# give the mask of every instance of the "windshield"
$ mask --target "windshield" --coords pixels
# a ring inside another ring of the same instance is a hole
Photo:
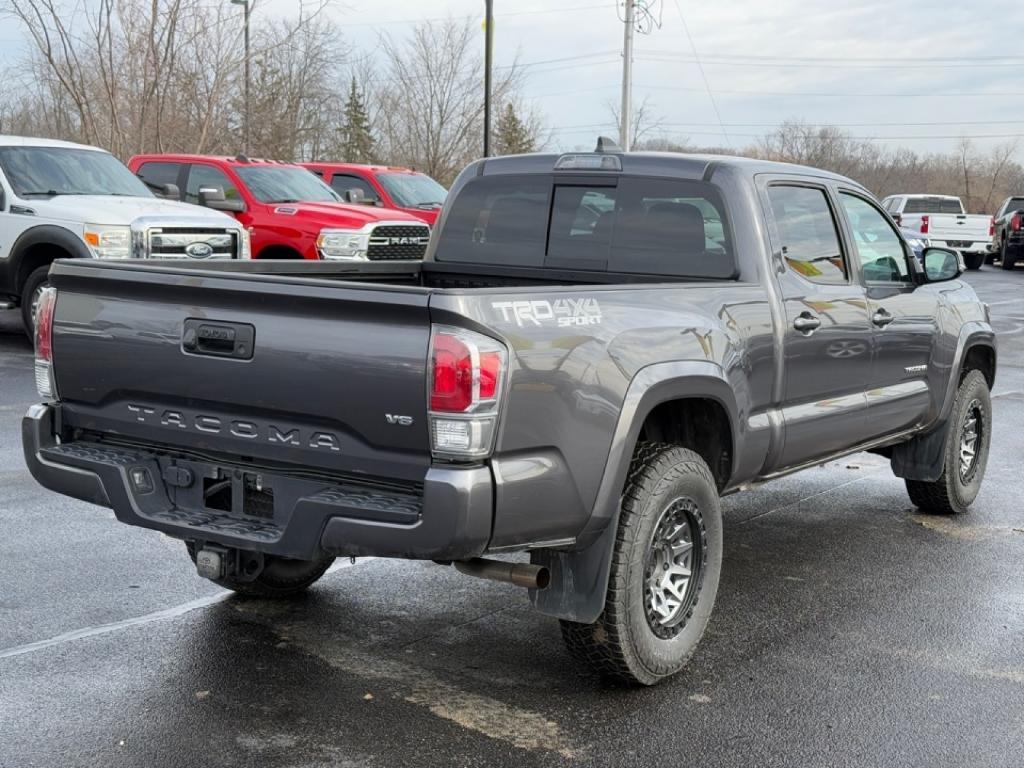
[[[61,195],[103,195],[145,197],[154,197],[147,187],[118,160],[106,152],[86,149],[45,147],[0,147],[0,166],[17,196],[22,198]]]
[[[428,176],[422,174],[402,173],[381,173],[378,177],[381,183],[398,206],[411,208],[418,207],[436,207],[442,205],[447,194],[447,190],[437,182]]]
[[[963,214],[964,210],[959,199],[955,198],[908,198],[905,205],[903,214]]]
[[[340,202],[341,198],[320,179],[310,172],[301,168],[283,166],[247,166],[234,169],[258,201],[265,203],[325,202]]]

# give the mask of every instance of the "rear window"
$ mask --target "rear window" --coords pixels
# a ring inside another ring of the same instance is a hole
[[[962,205],[958,199],[930,198],[908,198],[903,209],[903,214],[963,214]]]
[[[459,192],[441,232],[436,255],[438,261],[508,266],[539,267],[687,277],[732,278],[736,272],[725,209],[718,189],[707,182],[629,177],[553,177],[549,175],[505,175],[473,179]]]

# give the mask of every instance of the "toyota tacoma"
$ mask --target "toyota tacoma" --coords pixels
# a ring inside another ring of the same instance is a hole
[[[118,520],[180,538],[201,575],[242,594],[287,597],[320,579],[335,557],[373,556],[437,561],[465,573],[524,586],[538,611],[558,619],[570,654],[610,677],[651,685],[684,667],[709,622],[723,565],[721,496],[860,450],[886,455],[918,508],[927,513],[963,513],[977,496],[988,458],[997,349],[986,307],[961,278],[963,263],[954,251],[928,247],[919,262],[883,210],[862,185],[821,170],[740,158],[621,152],[603,141],[595,153],[514,156],[473,162],[454,182],[424,262],[355,265],[264,263],[166,265],[60,261],[40,304],[35,369],[42,401],[23,421],[24,453],[35,479],[52,490],[113,509]]]

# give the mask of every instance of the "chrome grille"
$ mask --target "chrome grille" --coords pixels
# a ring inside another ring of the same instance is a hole
[[[240,256],[238,239],[236,233],[215,228],[156,228],[149,230],[147,257],[152,258],[213,259],[234,259]],[[209,254],[202,255],[203,248],[197,249],[201,255],[190,254],[187,249],[200,244],[209,245]]]
[[[430,231],[426,225],[417,225],[381,225],[374,228],[369,239],[367,254],[368,260],[389,260],[422,259],[429,241]]]

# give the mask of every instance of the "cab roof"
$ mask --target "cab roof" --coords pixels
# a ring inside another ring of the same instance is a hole
[[[60,140],[45,138],[28,137],[9,135],[0,135],[0,146],[11,147],[33,147],[56,148],[69,148],[102,152],[107,151],[97,147]]]
[[[621,159],[622,173],[628,175],[653,176],[657,175],[696,180],[709,177],[716,167],[732,167],[746,177],[761,174],[793,174],[816,177],[844,183],[859,188],[864,188],[858,182],[832,172],[802,165],[738,156],[692,153],[660,152],[604,152]],[[504,156],[478,161],[484,165],[478,172],[483,174],[552,172],[559,158],[569,155],[603,154],[592,152],[568,152],[557,154],[552,153]]]
[[[413,174],[422,175],[422,172],[416,170],[408,167],[400,166],[391,166],[376,164],[367,164],[353,163],[313,161],[300,163],[303,166],[309,168],[315,167],[333,171],[354,170],[360,170],[372,173],[384,172]]]

